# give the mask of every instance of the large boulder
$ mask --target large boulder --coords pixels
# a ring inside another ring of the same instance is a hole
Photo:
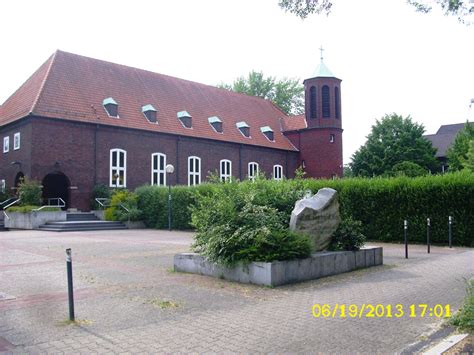
[[[313,196],[309,196],[297,201],[291,215],[290,224],[290,230],[306,234],[311,238],[315,251],[321,251],[327,249],[331,241],[331,237],[338,227],[340,222],[339,206],[337,192],[336,190],[329,188],[322,188]]]

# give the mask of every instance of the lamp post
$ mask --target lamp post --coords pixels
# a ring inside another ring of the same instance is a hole
[[[168,188],[169,186],[168,193],[168,230],[171,231],[172,220],[172,216],[171,212],[172,204],[171,189],[171,185],[169,180],[167,177]],[[168,175],[173,173],[174,171],[174,166],[170,164],[167,164],[166,167],[166,172]]]

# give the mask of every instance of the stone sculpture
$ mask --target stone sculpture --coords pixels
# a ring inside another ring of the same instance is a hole
[[[290,230],[308,235],[311,239],[314,247],[314,251],[321,251],[327,249],[331,241],[332,236],[339,226],[340,220],[338,197],[336,190],[329,188],[322,188],[313,197],[306,197],[297,201],[291,215],[290,224]]]

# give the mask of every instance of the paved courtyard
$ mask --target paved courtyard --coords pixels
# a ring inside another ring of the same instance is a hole
[[[453,311],[459,308],[465,295],[466,280],[474,275],[474,249],[434,247],[428,256],[424,246],[410,246],[410,259],[404,259],[404,246],[383,244],[385,265],[295,285],[273,288],[244,285],[207,277],[172,272],[173,254],[189,250],[192,233],[145,230],[115,231],[58,233],[35,231],[12,231],[0,234],[0,296],[0,336],[0,353],[66,353],[249,352],[393,353],[402,351],[439,328],[443,320],[427,315],[414,318],[408,316],[410,305],[427,304],[432,307],[437,304],[450,305]],[[399,318],[336,317],[316,318],[311,314],[314,303],[331,305],[368,304],[394,305],[400,304],[404,307],[405,315]],[[77,325],[68,324],[65,250],[72,247]]]

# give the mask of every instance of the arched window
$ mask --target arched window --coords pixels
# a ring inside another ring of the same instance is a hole
[[[151,156],[151,185],[159,185],[166,186],[166,155],[161,153],[153,153]]]
[[[248,178],[253,181],[255,180],[259,173],[259,167],[258,163],[254,162],[250,162],[249,164],[248,162]]]
[[[188,157],[188,186],[197,185],[201,183],[201,160],[199,157],[195,156],[192,156]]]
[[[232,162],[229,160],[224,159],[220,161],[220,179],[225,182],[231,180],[232,175],[231,171],[232,167]]]
[[[317,116],[317,96],[316,87],[314,86],[313,85],[310,89],[310,118],[316,118]]]
[[[328,86],[326,85],[325,84],[322,88],[322,117],[325,118],[329,118],[330,116],[330,91]]]
[[[273,170],[273,179],[276,180],[282,180],[283,176],[283,167],[280,165],[274,165]]]
[[[121,149],[110,149],[110,187],[126,187],[126,151]]]
[[[335,87],[335,115],[336,119],[340,119],[340,95],[339,88],[337,87]]]

